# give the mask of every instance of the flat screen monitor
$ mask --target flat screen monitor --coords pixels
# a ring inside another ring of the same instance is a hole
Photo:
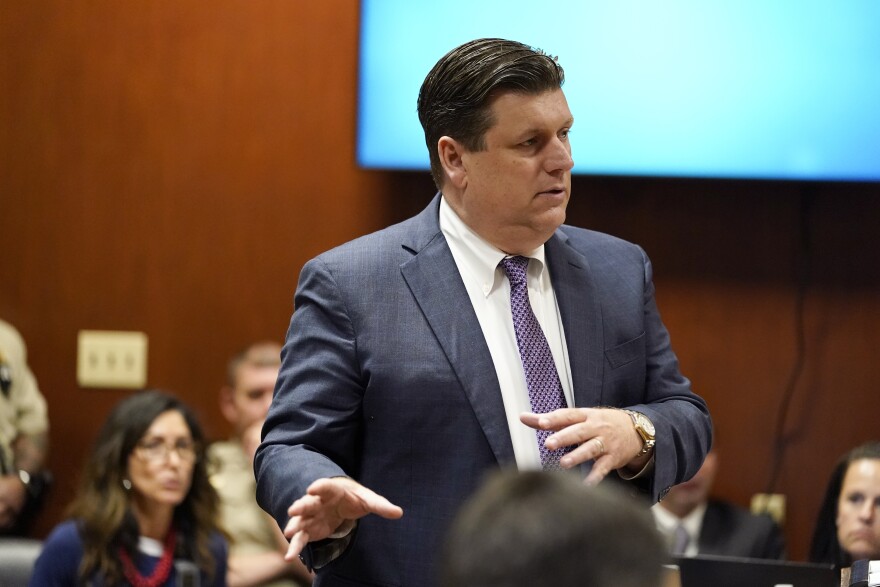
[[[831,566],[806,563],[757,559],[700,555],[692,558],[682,558],[675,560],[679,570],[681,587],[776,587],[782,585],[793,587],[840,587],[840,573]]]
[[[642,1],[628,0],[557,0],[549,4],[522,0],[447,0],[443,2],[419,2],[411,0],[361,0],[357,161],[364,168],[428,170],[428,155],[415,107],[420,84],[434,63],[454,46],[478,37],[499,37],[517,40],[557,56],[566,73],[565,92],[576,121],[571,136],[576,174],[844,181],[880,181],[880,3],[876,0],[738,0],[734,2],[695,0]]]

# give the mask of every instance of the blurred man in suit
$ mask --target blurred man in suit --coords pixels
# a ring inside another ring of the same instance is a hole
[[[730,502],[709,498],[719,464],[718,450],[713,449],[706,458],[701,468],[693,478],[672,488],[661,502],[653,506],[652,511],[659,529],[666,536],[671,553],[676,556],[715,555],[769,559],[783,559],[785,555],[785,542],[779,526],[767,515],[754,515],[747,510]]]

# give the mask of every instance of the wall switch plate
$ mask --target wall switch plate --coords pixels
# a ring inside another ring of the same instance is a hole
[[[147,357],[148,339],[146,333],[133,331],[112,331],[82,330],[78,332],[77,381],[79,386],[85,388],[145,388],[147,377]]]
[[[780,526],[784,526],[785,516],[786,499],[784,494],[771,494],[760,493],[753,495],[751,502],[751,510],[753,514],[767,514],[777,522]]]

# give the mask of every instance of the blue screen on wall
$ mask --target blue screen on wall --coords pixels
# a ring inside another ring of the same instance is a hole
[[[439,3],[408,0],[361,0],[361,16],[357,152],[358,163],[365,168],[413,170],[429,168],[427,150],[415,108],[420,83],[436,61],[454,46],[477,37],[502,37],[520,41],[557,56],[566,72],[565,92],[576,121],[571,137],[576,174],[859,181],[880,181],[880,0],[733,0],[602,1],[588,0],[558,0],[547,3],[518,0],[447,0]]]

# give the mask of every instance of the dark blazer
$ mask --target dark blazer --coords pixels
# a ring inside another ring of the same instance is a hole
[[[754,515],[743,508],[727,502],[711,500],[707,506],[698,542],[698,552],[702,555],[716,555],[768,559],[785,559],[785,545],[782,533],[778,525],[768,515]]]
[[[319,571],[315,586],[368,585],[430,587],[436,579],[434,565],[444,532],[461,503],[473,492],[487,471],[516,464],[495,369],[475,314],[445,238],[438,227],[439,195],[422,213],[402,223],[345,244],[306,263],[301,273],[277,386],[255,462],[259,503],[284,526],[289,506],[317,478],[348,475],[403,508],[404,518],[392,521],[373,516],[362,517],[346,553]],[[681,375],[655,304],[650,264],[641,248],[607,235],[563,225],[546,244],[545,251],[569,349],[575,406],[629,406],[644,412],[656,424],[655,472],[642,485],[655,502],[669,487],[690,477],[700,466],[710,444],[711,426],[705,402],[691,392],[689,381]]]

